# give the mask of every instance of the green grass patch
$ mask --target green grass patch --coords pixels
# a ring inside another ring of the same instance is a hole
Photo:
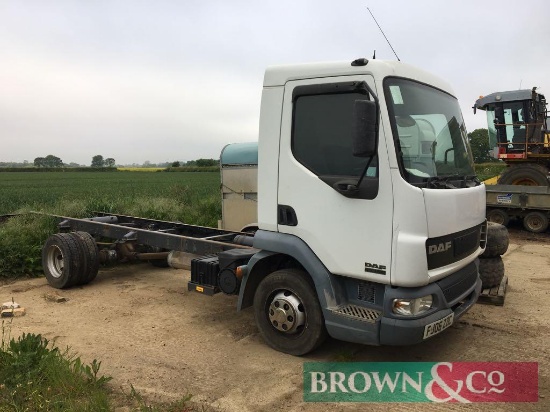
[[[98,374],[102,363],[95,360],[89,365],[83,363],[80,358],[70,354],[69,350],[61,351],[51,345],[41,335],[29,334],[24,334],[17,339],[7,339],[3,323],[2,345],[0,349],[0,411],[110,411],[109,393],[104,386],[112,378]]]
[[[176,173],[103,173],[85,172],[63,173],[22,173],[0,173],[0,215],[27,212],[31,210],[70,217],[91,217],[95,211],[121,214],[168,221],[178,221],[190,224],[216,227],[221,215],[220,172]],[[48,236],[56,232],[55,221],[44,216],[24,215],[11,218],[0,224],[0,277],[12,277],[41,274],[41,248]]]
[[[149,412],[189,412],[208,409],[190,403],[191,395],[186,395],[173,402],[148,402],[131,384],[131,391],[127,394],[116,393],[106,384],[113,378],[100,373],[101,363],[95,359],[88,365],[68,349],[60,350],[39,334],[23,334],[18,339],[10,338],[10,322],[2,321],[0,347],[0,412],[25,411],[33,412],[50,411],[65,411],[69,412],[80,411],[99,412],[115,410],[115,406],[126,406],[130,411]]]
[[[50,235],[56,232],[56,226],[53,218],[44,216],[29,214],[14,217],[0,225],[0,278],[17,277],[27,275],[42,275],[41,252],[42,246]]]
[[[475,168],[476,174],[481,181],[483,181],[493,177],[497,176],[506,168],[506,164],[503,162],[492,162],[488,163],[475,164]]]

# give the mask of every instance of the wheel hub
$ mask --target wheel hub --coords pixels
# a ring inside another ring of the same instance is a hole
[[[54,278],[58,278],[62,276],[64,268],[64,259],[63,254],[59,247],[53,245],[48,248],[47,257],[48,257],[47,262],[48,267],[51,274]]]
[[[276,329],[284,333],[296,333],[300,327],[305,324],[305,314],[303,306],[298,297],[288,291],[281,291],[275,295],[269,306],[268,312],[268,316],[271,323]]]

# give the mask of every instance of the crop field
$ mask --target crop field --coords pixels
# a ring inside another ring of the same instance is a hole
[[[74,172],[72,173],[0,173],[0,215],[14,213],[23,210],[32,210],[63,214],[70,213],[82,216],[94,210],[123,213],[161,219],[172,219],[184,221],[191,219],[193,223],[216,224],[219,215],[216,211],[220,207],[212,207],[206,217],[203,212],[199,216],[191,210],[195,207],[202,208],[207,204],[220,205],[219,187],[220,183],[219,173],[98,173]]]
[[[123,214],[207,226],[217,226],[217,222],[221,217],[220,178],[219,172],[175,173],[155,173],[109,172],[102,173],[84,172],[21,173],[0,173],[0,215],[36,211],[74,217],[90,217],[94,211]],[[56,231],[53,220],[45,217],[33,215],[24,215],[0,224],[0,277],[8,277],[37,274],[41,273],[40,253],[42,245],[48,236]]]

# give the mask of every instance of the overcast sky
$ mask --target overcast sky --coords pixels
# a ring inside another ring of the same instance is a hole
[[[548,47],[550,36],[550,2],[544,0],[502,1],[497,2],[465,0],[441,1],[277,0],[273,1],[145,0],[66,0],[0,0],[0,161],[33,161],[35,157],[53,154],[65,161],[89,165],[94,154],[115,158],[118,164],[217,158],[225,143],[256,140],[263,72],[268,65],[337,60],[351,60],[362,56],[370,58],[375,49],[377,58],[395,60],[394,55],[366,9],[371,9],[402,61],[428,70],[451,83],[460,102],[468,131],[485,126],[484,113],[473,115],[471,107],[480,94],[538,86],[543,94],[550,95],[550,54]]]

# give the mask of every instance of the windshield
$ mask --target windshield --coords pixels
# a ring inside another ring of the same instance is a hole
[[[401,163],[401,171],[404,178],[411,184],[430,187],[430,182],[450,179],[475,180],[472,156],[467,141],[467,135],[464,123],[457,100],[453,96],[431,87],[409,80],[398,78],[388,78],[385,82],[386,96],[398,158]]]

